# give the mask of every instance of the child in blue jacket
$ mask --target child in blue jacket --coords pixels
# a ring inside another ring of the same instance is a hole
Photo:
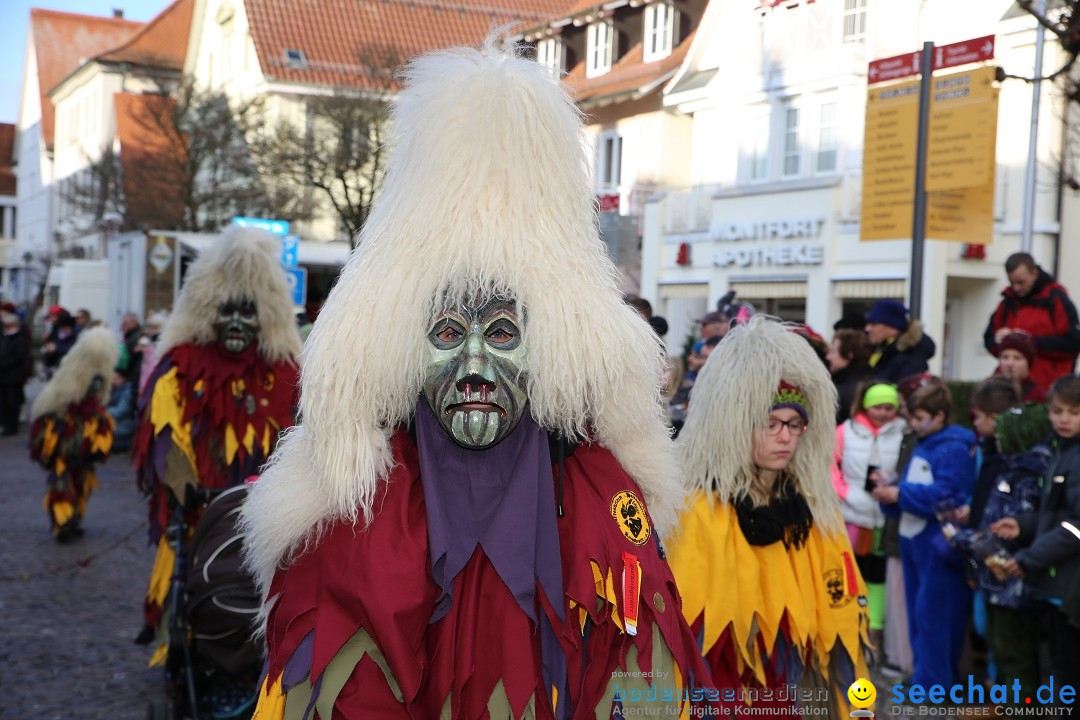
[[[970,430],[948,423],[953,404],[946,386],[935,384],[920,388],[908,400],[909,422],[919,441],[899,484],[875,488],[874,495],[887,515],[900,517],[901,555],[909,617],[909,631],[914,658],[914,672],[911,682],[928,687],[937,683],[947,687],[958,681],[958,664],[966,635],[971,603],[971,591],[965,580],[963,557],[949,546],[937,515],[963,505],[971,493],[974,479],[973,446],[976,438]]]

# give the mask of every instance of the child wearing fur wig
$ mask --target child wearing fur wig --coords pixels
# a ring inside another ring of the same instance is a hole
[[[48,471],[44,505],[49,515],[52,532],[58,542],[67,542],[83,535],[81,523],[91,491],[98,485],[93,466],[107,458],[112,447],[114,423],[104,407],[110,392],[109,378],[119,355],[118,343],[109,330],[101,328],[84,332],[68,354],[62,359],[59,368],[35,401],[31,413],[31,457]]]
[[[961,506],[971,493],[974,471],[972,455],[974,436],[972,431],[947,423],[952,406],[950,393],[945,386],[929,385],[916,391],[908,400],[910,423],[919,441],[898,485],[879,486],[872,492],[887,514],[900,517],[901,556],[909,617],[909,631],[914,657],[913,683],[950,685],[957,681],[957,666],[964,641],[971,604],[971,592],[965,580],[963,558],[948,545],[938,518]]]
[[[679,533],[669,548],[670,564],[683,595],[683,613],[698,636],[717,687],[774,688],[792,684],[845,690],[856,677],[866,677],[867,622],[866,595],[832,485],[831,472],[835,439],[834,420],[836,389],[810,345],[784,325],[762,316],[732,329],[697,377],[694,399],[676,446],[692,495],[681,518]],[[837,706],[833,716],[847,715],[848,708]],[[845,692],[831,694],[840,701]]]
[[[886,558],[879,548],[885,518],[870,492],[876,484],[895,477],[906,423],[899,415],[899,395],[895,386],[881,383],[866,385],[851,410],[852,417],[838,426],[833,479],[859,568],[867,584],[871,635],[875,648],[882,649],[885,613]]]

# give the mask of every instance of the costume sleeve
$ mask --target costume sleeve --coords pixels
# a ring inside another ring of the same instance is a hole
[[[960,443],[950,443],[942,451],[932,466],[933,483],[924,485],[904,481],[899,484],[899,506],[901,510],[928,519],[933,519],[938,502],[947,499],[951,500],[957,505],[961,504],[970,496],[973,483],[973,463],[969,450]]]
[[[1053,335],[1035,336],[1037,348],[1042,352],[1059,353],[1066,356],[1070,356],[1080,353],[1080,322],[1075,305],[1063,290],[1056,287],[1050,294],[1051,308],[1050,312],[1053,319],[1053,325],[1058,332]]]

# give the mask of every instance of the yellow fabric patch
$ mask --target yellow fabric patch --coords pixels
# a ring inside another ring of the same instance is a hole
[[[269,678],[265,680],[258,694],[258,701],[251,720],[283,720],[285,711],[285,697],[282,691],[282,678],[279,676],[268,688]]]
[[[168,653],[168,644],[163,644],[158,646],[155,652],[148,662],[148,667],[157,667],[163,665]]]
[[[75,513],[75,508],[69,501],[62,500],[53,503],[51,510],[55,523],[57,527],[63,526],[71,520]]]
[[[155,436],[160,434],[165,428],[170,428],[172,442],[188,460],[194,472],[197,466],[191,438],[191,424],[182,422],[185,406],[185,399],[181,391],[175,366],[161,376],[155,384],[150,403],[148,420],[152,424]],[[200,380],[194,384],[193,391],[198,392],[204,388],[204,382]]]
[[[618,595],[616,592],[612,573],[610,567],[605,576],[595,561],[589,561],[592,569],[598,597],[606,601],[610,608],[611,617],[620,631],[625,631],[622,621],[618,613]]]
[[[175,561],[175,552],[163,535],[159,541],[158,548],[151,574],[146,598],[159,606],[163,606],[169,590],[170,581]]]
[[[867,639],[868,615],[857,599],[867,593],[864,581],[859,576],[857,595],[843,593],[844,569],[843,552],[852,553],[846,533],[828,538],[815,523],[803,548],[787,550],[780,541],[767,546],[750,546],[739,527],[737,517],[730,505],[699,496],[681,518],[679,538],[668,548],[668,559],[683,599],[682,611],[691,624],[704,615],[704,649],[713,648],[725,629],[731,626],[741,667],[751,667],[759,682],[765,682],[764,658],[756,650],[757,635],[762,634],[766,653],[771,653],[783,619],[786,615],[792,643],[802,655],[811,647],[816,655],[810,662],[828,679],[828,655],[839,641],[856,664],[856,676],[865,677],[865,661],[861,649]]]
[[[55,430],[55,420],[51,418],[47,419],[43,431],[43,440],[42,457],[47,458],[51,457],[55,451],[59,440],[59,436]]]

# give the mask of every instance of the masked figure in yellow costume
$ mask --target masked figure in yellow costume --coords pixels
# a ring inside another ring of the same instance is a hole
[[[62,361],[58,370],[36,399],[31,409],[31,457],[49,471],[45,505],[50,517],[52,530],[58,542],[66,542],[82,536],[81,522],[90,493],[98,485],[93,466],[105,460],[113,447],[114,421],[104,408],[110,393],[112,372],[119,356],[119,341],[107,328],[86,330]]]
[[[774,320],[758,316],[730,331],[699,374],[686,423],[676,444],[691,495],[668,556],[683,597],[683,613],[699,636],[716,685],[758,705],[789,705],[830,696],[840,703],[850,683],[866,674],[864,654],[868,629],[865,586],[859,574],[829,476],[834,440],[835,389],[824,367],[804,339]]]

